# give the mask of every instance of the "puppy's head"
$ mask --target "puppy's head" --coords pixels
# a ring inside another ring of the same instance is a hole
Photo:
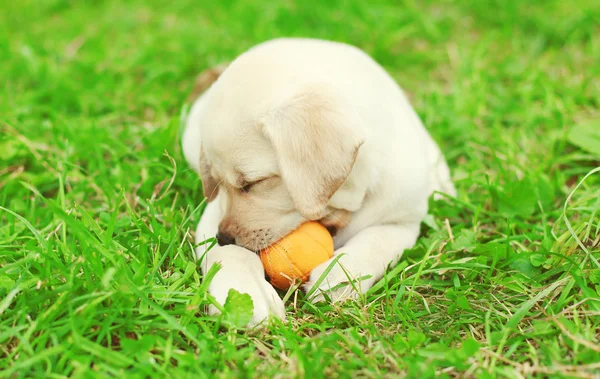
[[[239,118],[240,112],[233,112],[217,115],[203,130],[203,142],[200,153],[200,174],[204,187],[205,195],[211,202],[220,192],[224,216],[219,225],[219,244],[233,243],[257,251],[268,246],[307,220],[331,219],[331,211],[328,207],[329,200],[347,178],[353,166],[363,139],[355,125],[358,121],[352,110],[325,87],[313,86],[296,92],[286,98],[278,99],[259,114],[248,119]]]

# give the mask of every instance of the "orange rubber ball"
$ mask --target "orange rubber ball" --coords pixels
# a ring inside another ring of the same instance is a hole
[[[299,280],[303,282],[308,280],[310,273],[313,269],[333,256],[334,248],[333,238],[324,226],[317,222],[310,221],[303,224],[297,229],[274,244],[259,252],[259,256],[272,285],[276,288],[286,290],[295,282]]]

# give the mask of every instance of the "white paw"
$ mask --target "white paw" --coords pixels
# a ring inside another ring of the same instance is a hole
[[[222,266],[211,282],[208,291],[221,305],[225,304],[230,288],[240,293],[247,293],[253,301],[253,317],[247,326],[252,327],[265,321],[270,317],[275,317],[281,319],[285,319],[285,308],[282,300],[272,286],[265,280],[263,268],[259,258],[256,254],[237,246],[216,247],[223,258],[220,262]],[[209,314],[219,314],[218,309],[211,305],[209,309]],[[239,249],[244,250],[241,255]]]
[[[367,291],[375,283],[375,278],[371,275],[368,266],[348,256],[342,256],[321,282],[314,290],[310,300],[314,303],[326,300],[325,293],[332,302],[338,302],[350,299],[355,299],[361,294]],[[336,257],[333,258],[316,267],[311,273],[307,282],[303,285],[303,289],[308,293],[313,289],[323,274],[328,268],[331,263]]]

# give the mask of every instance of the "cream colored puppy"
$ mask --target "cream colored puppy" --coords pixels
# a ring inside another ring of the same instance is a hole
[[[230,288],[251,295],[254,303],[254,317],[251,324],[259,323],[271,314],[282,319],[285,315],[283,302],[264,277],[264,271],[256,252],[287,234],[307,220],[319,220],[335,236],[335,255],[344,254],[317,289],[316,294],[327,292],[334,301],[356,296],[352,285],[331,290],[349,278],[364,278],[353,286],[364,292],[383,275],[387,266],[397,262],[404,250],[413,246],[417,238],[421,222],[427,211],[428,197],[435,191],[455,195],[445,160],[397,84],[377,63],[359,49],[342,43],[305,39],[278,39],[261,44],[244,53],[231,63],[192,107],[183,138],[183,149],[187,161],[200,175],[209,203],[197,228],[196,237],[198,242],[217,235],[219,245],[207,252],[200,246],[196,252],[205,273],[216,261],[222,266],[208,289],[219,302],[224,303]],[[327,262],[314,269],[304,289],[310,289],[331,262]]]

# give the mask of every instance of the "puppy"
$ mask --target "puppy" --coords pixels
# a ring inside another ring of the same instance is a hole
[[[342,43],[307,39],[278,39],[263,43],[245,52],[231,63],[206,72],[197,83],[200,90],[209,87],[194,103],[189,114],[182,142],[184,154],[191,167],[200,175],[208,204],[196,231],[197,243],[216,236],[219,245],[208,251],[201,245],[196,252],[205,273],[217,261],[222,266],[209,286],[209,292],[223,305],[230,289],[249,294],[254,302],[253,326],[271,315],[284,319],[285,312],[282,300],[264,277],[264,271],[256,252],[270,245],[308,220],[320,221],[334,235],[335,247],[334,257],[343,254],[316,290],[315,301],[322,300],[324,292],[334,301],[347,299],[367,290],[383,275],[388,265],[397,263],[404,250],[415,245],[422,219],[426,215],[429,196],[435,191],[454,196],[455,190],[444,158],[399,87],[380,65],[359,49]],[[303,289],[308,291],[329,265],[330,260],[314,269]],[[339,285],[358,278],[362,279],[352,285]]]

